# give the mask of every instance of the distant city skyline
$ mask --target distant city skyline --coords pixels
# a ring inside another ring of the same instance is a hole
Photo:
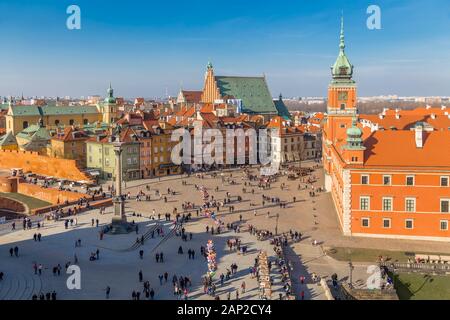
[[[126,97],[165,97],[166,91],[173,97],[181,88],[202,90],[206,63],[211,60],[216,74],[233,75],[265,75],[273,96],[325,97],[330,77],[330,67],[335,61],[338,51],[340,16],[344,10],[345,22],[346,52],[355,69],[354,77],[358,84],[359,96],[395,95],[402,96],[448,96],[450,92],[450,45],[448,34],[450,23],[450,2],[443,0],[378,1],[374,3],[362,1],[266,1],[257,5],[251,1],[230,0],[224,3],[199,0],[192,2],[183,1],[122,3],[109,2],[40,0],[30,4],[27,0],[1,1],[0,9],[3,14],[0,31],[3,44],[0,54],[0,96],[73,96],[105,95],[107,86],[112,82],[116,95]],[[366,10],[369,3],[381,7],[381,30],[369,30],[366,26],[367,15]],[[66,29],[67,7],[76,3],[81,9],[81,30]]]

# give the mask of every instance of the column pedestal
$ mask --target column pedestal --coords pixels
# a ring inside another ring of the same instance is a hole
[[[127,221],[125,214],[125,202],[120,198],[116,198],[113,200],[114,212],[114,216],[112,217],[112,221],[109,227],[108,234],[124,234],[129,233],[135,230],[135,226]]]

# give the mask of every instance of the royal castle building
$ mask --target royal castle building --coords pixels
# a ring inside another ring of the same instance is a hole
[[[345,52],[344,29],[342,20],[338,58],[332,68],[332,79],[328,89],[327,117],[323,126],[323,161],[325,173],[325,187],[331,194],[344,235],[389,238],[450,241],[449,223],[450,219],[450,117],[446,108],[421,108],[414,110],[389,112],[385,110],[379,116],[359,115],[357,108],[357,87],[353,77],[354,68]]]

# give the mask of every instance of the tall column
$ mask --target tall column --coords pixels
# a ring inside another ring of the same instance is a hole
[[[121,159],[122,149],[122,142],[115,142],[113,148],[114,146],[115,160],[115,189],[116,193],[113,201],[114,203],[114,209],[113,222],[121,222],[126,221],[125,212],[125,205],[124,200],[122,194],[122,163]]]

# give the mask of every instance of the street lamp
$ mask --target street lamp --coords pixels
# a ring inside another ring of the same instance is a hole
[[[348,263],[349,267],[349,272],[350,270],[349,279],[349,287],[352,288],[353,288],[352,281],[352,275],[354,267],[351,261]]]
[[[278,233],[278,227],[279,213],[277,213],[276,216],[276,221],[275,234],[277,237]]]

